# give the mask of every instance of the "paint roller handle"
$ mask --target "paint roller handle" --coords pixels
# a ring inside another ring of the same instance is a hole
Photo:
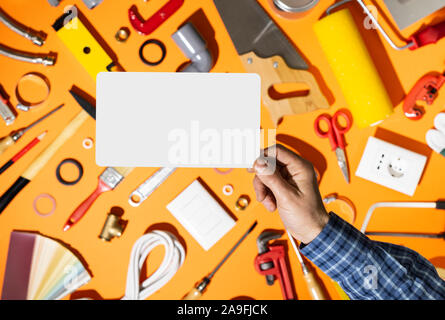
[[[98,197],[98,196],[104,192],[111,190],[111,187],[109,186],[104,182],[100,179],[97,187],[93,193],[81,203],[71,215],[68,219],[64,226],[63,230],[66,231],[68,230],[75,224],[85,215],[87,211]]]
[[[430,44],[435,44],[445,36],[445,21],[440,23],[433,26],[430,26],[414,35],[410,39],[411,42],[414,43],[409,49],[414,50]]]
[[[130,22],[134,29],[140,33],[145,35],[149,35],[154,31],[166,20],[178,10],[183,4],[185,0],[170,0],[161,8],[148,19],[149,20],[144,21],[140,19],[136,6],[134,5],[129,9],[128,13]]]
[[[436,204],[436,209],[441,210],[445,210],[445,201],[437,201]]]

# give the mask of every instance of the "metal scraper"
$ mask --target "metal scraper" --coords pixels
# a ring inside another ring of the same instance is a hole
[[[445,0],[384,0],[386,6],[387,6],[399,28],[400,29],[404,29],[409,26],[429,15],[445,7]]]
[[[308,112],[323,108],[328,108],[329,104],[321,92],[316,80],[308,70],[308,65],[298,52],[294,46],[282,32],[256,0],[213,0],[236,49],[247,71],[253,73],[258,73],[262,80],[262,95],[264,103],[269,109],[272,119],[276,125],[283,116]],[[305,83],[309,88],[308,96],[294,97],[277,100],[272,99],[269,94],[269,89],[276,83]]]

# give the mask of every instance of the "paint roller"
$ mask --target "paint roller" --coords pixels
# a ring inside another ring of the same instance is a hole
[[[363,40],[356,26],[351,13],[348,9],[344,9],[330,14],[318,21],[314,26],[314,30],[321,46],[338,81],[354,118],[355,123],[361,128],[376,125],[388,117],[393,113],[393,107],[392,103]]]

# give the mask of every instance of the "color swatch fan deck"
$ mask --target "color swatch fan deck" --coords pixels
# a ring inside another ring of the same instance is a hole
[[[34,233],[13,231],[11,235],[2,293],[2,300],[54,300],[61,299],[74,291],[91,280],[91,276],[82,263],[70,250],[58,242],[49,238]]]

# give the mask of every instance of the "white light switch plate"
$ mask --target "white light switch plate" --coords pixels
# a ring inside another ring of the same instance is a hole
[[[235,222],[229,215],[201,184],[198,180],[196,180],[167,205],[167,208],[173,215],[206,251],[208,250],[234,226]]]
[[[408,195],[413,196],[426,165],[427,157],[381,140],[374,137],[370,137],[358,168],[355,175],[370,181]]]

